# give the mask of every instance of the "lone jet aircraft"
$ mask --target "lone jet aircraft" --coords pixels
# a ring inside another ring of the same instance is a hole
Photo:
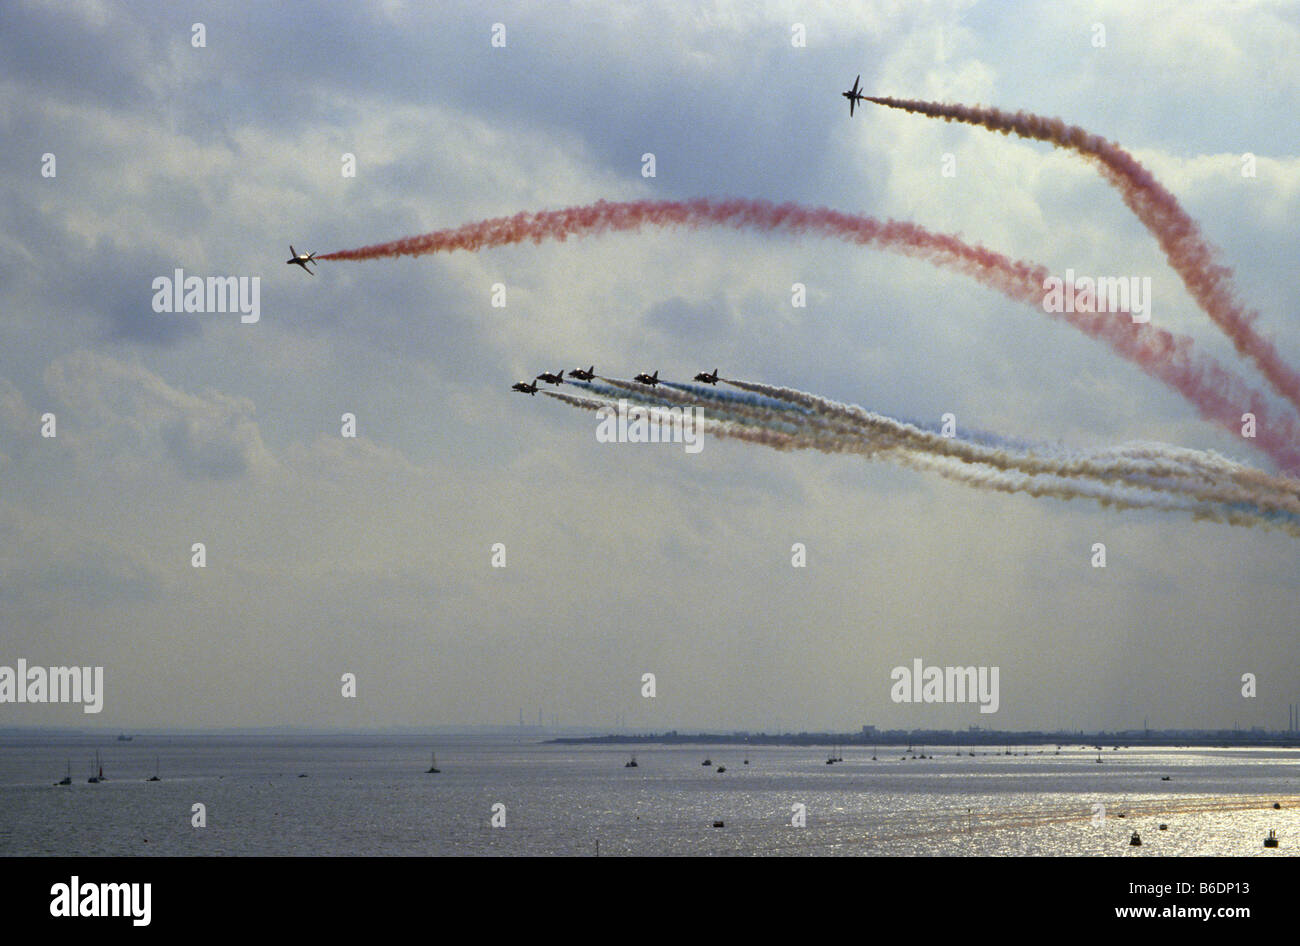
[[[850,110],[850,116],[853,116],[855,104],[867,97],[859,91],[860,73],[855,81],[851,90],[841,93],[841,95],[849,100]]]
[[[538,388],[535,382],[530,384],[526,382],[518,382],[512,385],[512,390],[533,395],[537,393]]]
[[[715,384],[719,381],[718,370],[715,368],[711,374],[707,372],[701,372],[694,376],[695,381],[711,384]]]
[[[296,264],[300,266],[311,275],[315,274],[308,268],[307,263],[311,262],[315,262],[316,253],[306,254],[298,254],[290,244],[291,259],[287,260],[285,264]]]
[[[657,370],[652,374],[654,375],[642,373],[635,375],[633,380],[647,385],[654,386],[658,384],[659,380],[657,376]]]
[[[569,376],[574,379],[582,381],[590,381],[594,380],[594,364],[587,369],[574,369],[569,371]]]
[[[538,375],[534,380],[540,380],[555,385],[559,385],[563,383],[563,378],[564,372],[562,370],[554,374],[545,372]]]

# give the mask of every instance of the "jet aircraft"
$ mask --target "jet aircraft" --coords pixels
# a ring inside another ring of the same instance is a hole
[[[859,90],[860,77],[860,73],[855,81],[851,90],[841,93],[843,97],[848,98],[850,109],[850,116],[852,117],[855,105],[867,97]]]
[[[297,264],[311,275],[315,274],[308,268],[307,263],[312,262],[316,262],[315,257],[316,253],[306,254],[298,254],[294,249],[290,244],[291,259],[287,260],[285,264]]]

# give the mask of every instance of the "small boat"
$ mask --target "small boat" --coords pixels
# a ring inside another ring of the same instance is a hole
[[[746,765],[750,764],[749,763],[749,761],[747,758],[743,760],[743,764]]]
[[[1159,824],[1159,830],[1164,831],[1168,829],[1168,825],[1164,823],[1160,823],[1162,824]]]
[[[431,766],[426,770],[426,774],[436,774],[440,773],[440,769],[437,768],[436,763],[436,751],[431,754]]]
[[[120,734],[115,738],[120,742],[127,742],[132,741],[134,737],[132,735],[124,734]]]
[[[1275,829],[1270,829],[1269,836],[1264,839],[1264,847],[1271,848],[1278,848],[1278,839],[1276,835]]]
[[[1132,834],[1129,842],[1130,846],[1141,846],[1142,842],[1140,837],[1136,829]]]
[[[722,773],[726,771],[726,769],[725,765],[719,765],[717,768],[717,772]]]
[[[723,828],[725,825],[724,821],[720,820],[717,820],[712,823],[712,827],[717,828]]]
[[[709,766],[713,764],[710,758],[706,758],[701,764],[704,766]]]
[[[1170,781],[1172,777],[1168,776],[1162,776],[1161,779],[1163,781]]]
[[[155,762],[155,771],[154,775],[147,779],[147,781],[154,782],[161,781],[158,773],[159,769],[159,764],[157,756]]]
[[[625,768],[634,768],[638,766],[635,755],[633,754],[628,762],[625,763]]]

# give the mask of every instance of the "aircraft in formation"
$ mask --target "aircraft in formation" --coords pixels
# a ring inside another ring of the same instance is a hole
[[[307,267],[307,263],[312,262],[316,262],[315,257],[316,253],[306,254],[298,254],[290,243],[291,258],[286,260],[286,264],[295,264],[300,266],[310,275],[314,275],[313,271]]]
[[[554,374],[546,372],[537,375],[532,383],[518,382],[512,385],[512,390],[533,395],[538,392],[538,382],[542,381],[556,385],[563,384],[564,371],[560,371]],[[587,369],[574,369],[569,372],[570,378],[582,381],[590,381],[595,378],[594,364]],[[652,373],[640,373],[635,375],[633,380],[639,383],[655,387],[660,381],[657,370]],[[695,375],[694,380],[714,385],[720,380],[717,368],[710,372],[702,372]]]
[[[841,93],[843,97],[847,98],[849,102],[850,112],[851,118],[856,104],[867,97],[860,91],[860,73],[854,83],[851,90]]]

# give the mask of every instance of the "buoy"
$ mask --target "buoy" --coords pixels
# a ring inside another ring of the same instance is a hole
[[[1141,846],[1142,842],[1139,835],[1137,831],[1134,831],[1130,839],[1130,846]]]

